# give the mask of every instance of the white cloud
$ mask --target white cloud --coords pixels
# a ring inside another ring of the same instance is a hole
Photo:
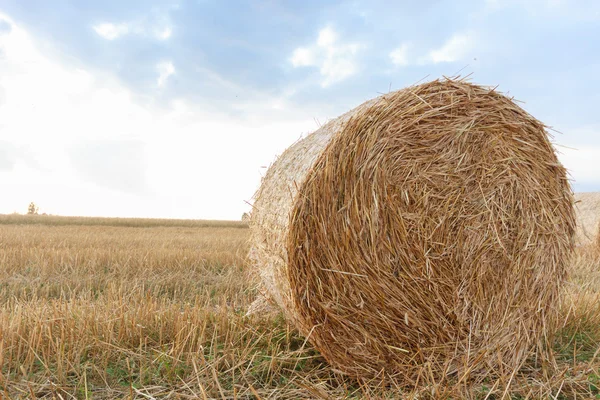
[[[471,33],[460,33],[452,36],[442,47],[430,51],[427,57],[422,60],[424,63],[433,62],[431,63],[453,62],[462,60],[471,52],[474,47],[475,43],[474,35]]]
[[[164,86],[166,82],[169,77],[175,74],[175,68],[172,62],[170,61],[165,61],[158,64],[157,65],[157,69],[159,73],[159,77],[157,79],[157,85],[160,87]]]
[[[135,35],[148,37],[152,37],[158,40],[163,41],[168,40],[172,35],[172,26],[163,17],[158,21],[154,19],[142,18],[142,19],[131,21],[118,23],[104,22],[93,25],[92,28],[97,34],[107,40],[115,40],[127,35]]]
[[[161,40],[165,40],[169,39],[172,35],[172,30],[170,26],[163,27],[165,28],[155,30],[155,35],[157,39]]]
[[[219,218],[238,219],[249,207],[244,201],[250,199],[260,183],[262,165],[267,165],[301,134],[316,129],[312,116],[317,112],[308,113],[287,105],[284,97],[280,99],[264,96],[249,96],[248,104],[237,104],[241,112],[252,113],[251,118],[240,120],[185,100],[177,100],[166,106],[152,106],[138,102],[139,97],[117,81],[86,68],[76,68],[39,49],[34,37],[10,19],[0,15],[9,26],[0,32],[0,89],[3,99],[0,104],[0,179],[2,190],[0,213],[25,212],[30,201],[38,203],[42,212],[65,215],[161,217],[170,218]],[[166,59],[161,69],[163,81],[176,72],[172,62]],[[225,79],[213,72],[207,79],[218,81]]]
[[[325,48],[334,46],[338,38],[337,33],[330,27],[326,27],[320,31],[318,37],[317,41],[317,45],[321,47],[325,47]]]
[[[114,40],[128,33],[130,29],[128,25],[124,23],[119,24],[107,23],[101,23],[93,26],[94,31],[99,35],[104,38],[108,40]]]
[[[475,46],[474,34],[470,31],[465,33],[458,33],[449,38],[441,47],[423,53],[413,61],[410,56],[413,52],[413,44],[409,42],[405,42],[390,52],[389,57],[392,63],[397,66],[407,66],[413,64],[421,65],[442,63],[449,62],[454,62],[462,60],[471,53]]]
[[[294,50],[290,59],[291,64],[295,67],[318,67],[322,77],[321,84],[324,87],[340,82],[354,75],[358,72],[358,63],[356,59],[358,53],[363,46],[358,43],[342,43],[337,32],[331,27],[324,27],[319,33],[316,43],[310,46],[300,47]]]
[[[312,49],[303,47],[294,50],[291,60],[293,66],[296,67],[311,66],[316,65],[317,59],[316,61],[315,53]]]
[[[393,64],[400,66],[405,66],[409,65],[408,53],[411,46],[409,43],[404,43],[392,51],[389,55]]]
[[[318,121],[339,114],[341,109],[316,103],[298,108],[287,103],[287,96],[292,96],[295,89],[291,88],[279,98],[253,93],[231,107],[238,113],[251,115],[243,119],[208,110],[206,106],[179,99],[166,106],[149,106],[122,84],[86,68],[71,66],[39,50],[34,37],[7,17],[0,14],[0,19],[11,25],[0,32],[0,97],[0,150],[1,213],[24,212],[30,201],[38,202],[42,212],[67,215],[84,215],[189,218],[223,218],[238,219],[249,207],[243,202],[250,199],[260,182],[260,166],[267,165],[301,134],[315,130]],[[582,151],[565,154],[564,161],[578,182],[590,182],[598,187],[597,160],[600,156],[597,125],[578,136],[590,139]],[[351,57],[340,49],[351,45],[340,41],[334,30],[324,32],[296,58],[296,65],[323,68],[326,75],[330,47],[353,62],[356,54]],[[232,92],[240,92],[244,90],[214,71],[200,70],[201,77]],[[177,70],[171,61],[165,60],[162,69],[165,85]],[[330,63],[338,72],[344,65]]]

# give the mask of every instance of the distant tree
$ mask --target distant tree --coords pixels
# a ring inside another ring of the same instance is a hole
[[[30,215],[37,215],[39,210],[39,209],[34,202],[31,202],[28,207],[28,211],[27,214]]]
[[[241,218],[241,221],[246,222],[248,222],[250,219],[250,214],[245,212],[244,212]]]

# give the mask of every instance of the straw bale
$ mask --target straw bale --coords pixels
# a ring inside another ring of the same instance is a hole
[[[577,245],[584,245],[596,242],[600,244],[600,193],[598,192],[575,193],[575,206],[577,219],[576,242]]]
[[[532,348],[542,349],[554,325],[557,301],[572,248],[575,225],[572,195],[564,167],[559,163],[544,126],[500,92],[459,80],[438,80],[390,93],[372,100],[331,121],[286,150],[269,169],[255,198],[251,221],[252,235],[251,262],[260,274],[265,289],[295,325],[336,369],[360,379],[390,378],[408,385],[430,383],[448,376],[483,379],[488,373],[507,374],[520,366]]]

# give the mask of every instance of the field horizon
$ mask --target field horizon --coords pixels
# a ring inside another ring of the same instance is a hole
[[[16,213],[4,214],[0,213],[0,224],[31,224],[54,225],[85,225],[92,226],[96,225],[107,226],[140,227],[180,226],[185,227],[233,227],[248,228],[248,223],[241,220],[185,219],[179,219],[144,217],[109,217],[87,216],[69,216],[49,214],[24,214]]]

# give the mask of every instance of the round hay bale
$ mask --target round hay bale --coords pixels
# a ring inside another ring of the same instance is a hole
[[[572,248],[575,225],[572,194],[563,166],[559,163],[543,125],[501,93],[460,80],[442,80],[414,86],[376,98],[330,122],[286,150],[269,169],[255,198],[251,221],[253,233],[250,257],[268,292],[295,325],[336,369],[358,378],[389,377],[406,384],[424,384],[454,373],[461,378],[509,373],[520,366],[534,345],[540,345],[551,334],[557,301]]]
[[[580,246],[590,244],[596,242],[600,244],[600,193],[598,192],[575,193],[575,203],[577,227],[576,234],[576,244]]]

